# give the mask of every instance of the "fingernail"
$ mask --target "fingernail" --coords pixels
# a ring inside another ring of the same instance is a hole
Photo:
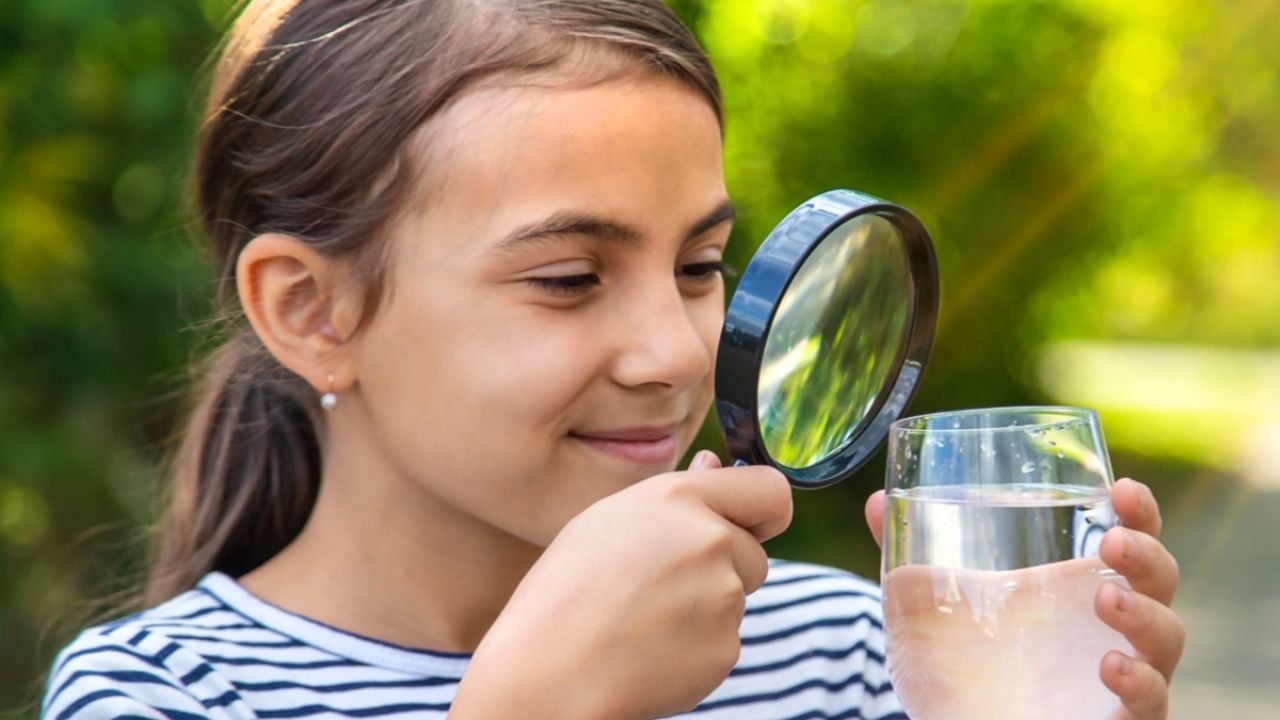
[[[1126,560],[1131,558],[1135,554],[1137,549],[1135,541],[1130,532],[1123,532],[1123,544],[1122,555]]]
[[[694,457],[690,464],[689,469],[692,470],[699,470],[704,469],[709,466],[712,454],[710,450],[700,450]]]
[[[1125,611],[1129,604],[1129,593],[1127,590],[1116,585],[1115,587],[1116,597],[1114,604],[1115,608],[1120,611]]]

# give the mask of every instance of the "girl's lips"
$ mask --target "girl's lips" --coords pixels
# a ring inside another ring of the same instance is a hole
[[[676,444],[673,430],[665,430],[660,432],[644,431],[629,431],[591,435],[572,433],[571,436],[598,451],[631,462],[641,464],[667,464],[675,460]]]

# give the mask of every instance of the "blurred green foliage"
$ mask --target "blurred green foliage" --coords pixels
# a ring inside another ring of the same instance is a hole
[[[1104,370],[1150,344],[1198,347],[1204,381],[1182,407],[1214,406],[1215,380],[1242,367],[1273,373],[1280,339],[1280,67],[1280,6],[1268,0],[707,0],[674,2],[702,38],[721,74],[727,105],[727,173],[741,215],[731,260],[741,267],[773,224],[798,202],[829,187],[851,187],[904,204],[923,218],[936,239],[943,276],[942,316],[931,365],[913,410],[1111,397]],[[8,0],[0,6],[0,639],[0,707],[20,707],[38,692],[38,675],[98,600],[127,587],[140,562],[139,530],[151,517],[152,485],[181,410],[185,363],[200,337],[188,329],[208,314],[211,283],[189,231],[182,198],[204,59],[225,23],[230,0]],[[879,459],[848,484],[799,497],[796,524],[772,551],[876,574],[876,559],[861,518],[862,498],[882,480]],[[1178,439],[1196,433],[1195,414],[1169,416],[1131,391],[1125,404],[1102,409],[1120,468],[1159,467],[1168,483],[1230,458]],[[1058,384],[1067,340],[1085,341],[1113,362]],[[1265,395],[1247,414],[1214,415],[1214,422],[1276,422],[1280,397]],[[1249,364],[1220,361],[1241,350],[1253,351]],[[1165,384],[1181,383],[1173,364]],[[1156,415],[1178,421],[1147,426]]]

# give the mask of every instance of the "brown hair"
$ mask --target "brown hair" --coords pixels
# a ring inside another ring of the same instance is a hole
[[[327,256],[346,260],[366,282],[366,321],[382,294],[381,228],[405,203],[421,153],[414,133],[446,105],[481,80],[565,69],[583,52],[603,51],[628,69],[666,73],[698,91],[721,117],[719,87],[709,62],[680,20],[659,0],[255,0],[244,9],[224,43],[199,136],[194,173],[196,207],[217,268],[217,303],[229,337],[208,361],[195,406],[174,459],[170,500],[155,537],[144,603],[156,603],[189,588],[210,570],[238,576],[262,564],[295,538],[308,518],[320,485],[324,422],[316,394],[306,381],[279,365],[237,313],[234,272],[239,251],[256,235],[273,231],[296,237]]]

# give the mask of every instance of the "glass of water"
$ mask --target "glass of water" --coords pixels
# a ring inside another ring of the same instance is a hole
[[[1107,720],[1121,705],[1099,678],[1100,661],[1109,649],[1134,652],[1124,637],[1097,618],[1093,601],[1102,582],[1125,582],[1097,557],[1101,538],[1117,522],[1109,500],[1113,477],[1097,414],[1089,410],[1061,407],[1019,407],[941,413],[899,420],[890,428],[882,580],[890,672],[895,689],[912,720]]]

